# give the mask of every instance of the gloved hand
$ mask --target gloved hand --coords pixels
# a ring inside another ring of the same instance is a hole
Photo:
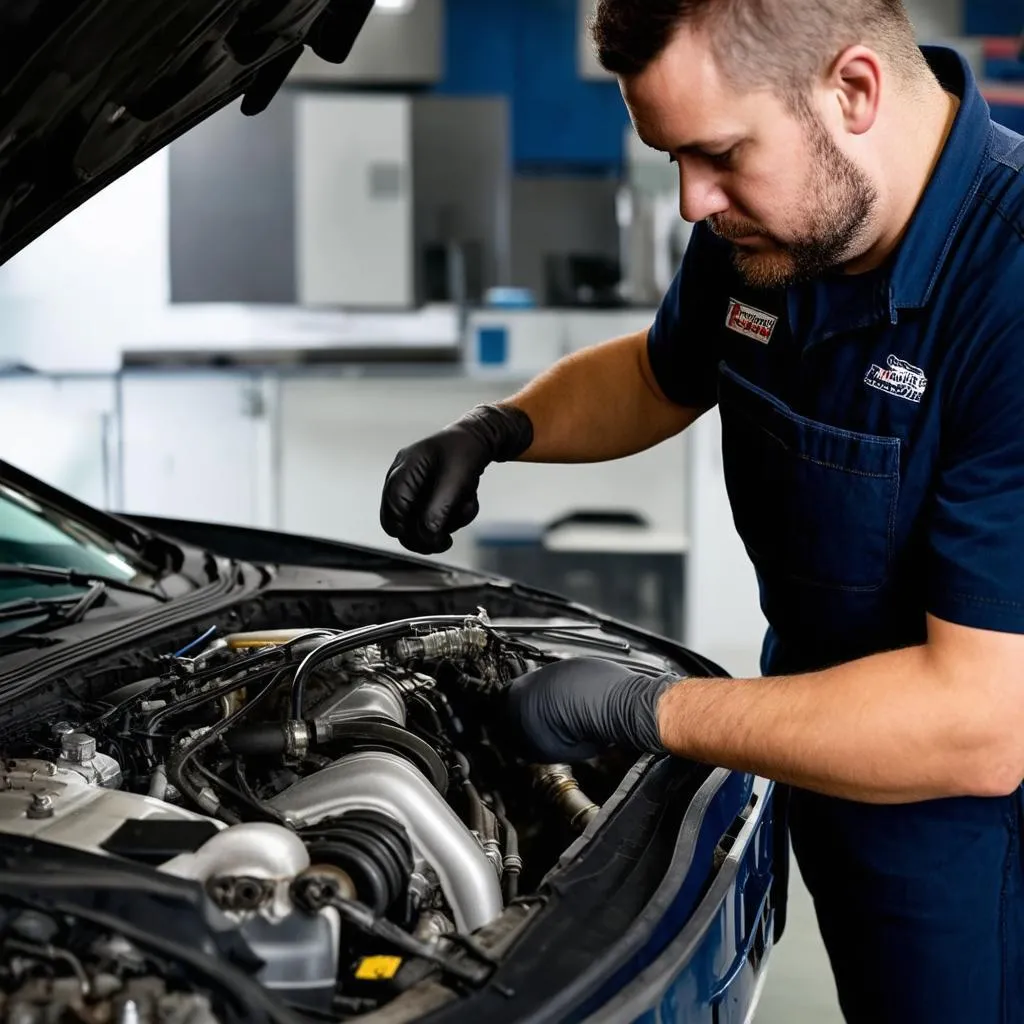
[[[510,687],[507,707],[513,725],[523,736],[532,756],[540,763],[569,763],[587,760],[613,745],[647,753],[664,753],[659,730],[657,712],[659,697],[679,680],[678,674],[671,673],[653,677],[633,672],[615,663],[595,658],[575,658],[550,664],[519,677]]]
[[[421,554],[440,554],[452,546],[452,533],[469,525],[479,512],[477,490],[481,474],[491,462],[512,461],[524,453],[533,442],[533,427],[528,415],[516,407],[501,405],[481,405],[439,432],[399,451],[386,477],[380,512],[381,526],[388,535],[396,538],[408,549]]]

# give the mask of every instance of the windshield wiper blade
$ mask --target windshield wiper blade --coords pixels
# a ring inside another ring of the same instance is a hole
[[[164,602],[169,600],[169,596],[159,591],[134,585],[114,577],[102,574],[67,568],[22,564],[0,564],[0,579],[24,579],[37,582],[89,587],[102,583],[108,589],[143,595]]]
[[[40,598],[26,597],[0,603],[0,622],[32,617],[43,616],[46,620],[66,625],[78,622],[106,595],[108,588],[106,582],[96,581],[84,595],[70,595],[54,598]]]
[[[44,617],[49,618],[59,614],[62,615],[72,602],[77,602],[78,598],[70,597],[55,599],[22,598],[0,603],[0,622],[24,618],[37,617]]]

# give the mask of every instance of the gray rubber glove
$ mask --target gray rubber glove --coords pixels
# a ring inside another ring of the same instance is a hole
[[[421,554],[439,554],[452,547],[452,534],[472,522],[479,511],[477,492],[482,473],[490,463],[515,460],[533,443],[533,426],[528,415],[517,407],[482,404],[439,432],[399,451],[387,475],[382,494],[380,521],[384,532],[397,539],[408,549]]]
[[[517,679],[508,690],[507,705],[513,726],[519,730],[532,756],[540,763],[570,763],[588,760],[612,746],[648,753],[664,753],[658,725],[657,708],[661,694],[681,679],[676,672],[653,677],[634,672],[615,663],[595,658],[574,658],[546,665]]]

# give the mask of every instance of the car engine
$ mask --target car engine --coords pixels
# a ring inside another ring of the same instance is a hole
[[[456,984],[479,984],[488,976],[488,961],[471,936],[532,894],[566,849],[590,824],[632,763],[625,755],[578,767],[531,764],[501,721],[502,693],[514,679],[540,664],[590,646],[586,626],[518,621],[492,623],[483,609],[473,614],[418,617],[344,630],[312,628],[204,635],[161,661],[161,672],[129,682],[63,721],[35,722],[0,764],[0,833],[139,864],[200,886],[220,929],[236,931],[258,965],[255,978],[287,1006],[340,1019],[374,1010],[433,972]],[[83,941],[58,918],[30,908],[0,918],[0,1018],[30,1024],[66,1019],[53,1009],[63,1005],[68,1019],[123,1022],[215,1020],[207,995],[175,989],[152,975],[146,953],[117,933]],[[629,664],[654,673],[665,671],[664,659],[634,652]]]

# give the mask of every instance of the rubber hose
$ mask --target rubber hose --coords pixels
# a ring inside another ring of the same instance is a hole
[[[224,738],[225,745],[231,754],[243,756],[272,756],[286,753],[288,744],[287,731],[282,723],[261,723],[232,730]]]
[[[332,723],[329,744],[343,743],[347,751],[370,750],[383,750],[397,753],[410,761],[442,795],[447,793],[449,782],[448,771],[440,757],[430,745],[414,734],[399,726],[389,723],[364,720]],[[318,743],[318,748],[327,745]]]
[[[347,812],[338,818],[301,830],[299,834],[306,843],[312,863],[329,863],[347,872],[355,884],[359,900],[372,907],[377,914],[384,914],[406,892],[414,864],[411,842],[404,827],[385,813],[369,810]]]
[[[481,840],[485,840],[485,823],[484,806],[481,798],[470,778],[470,768],[468,760],[460,751],[454,751],[453,755],[460,768],[461,774],[460,784],[468,804],[468,823],[471,830],[477,833]]]
[[[519,859],[518,833],[507,816],[504,803],[496,793],[493,797],[494,807],[494,814],[501,827],[503,839],[503,857],[506,864],[503,875],[503,896],[506,904],[511,902],[518,896],[518,882],[520,871],[519,866],[508,866],[508,861],[513,858]]]

